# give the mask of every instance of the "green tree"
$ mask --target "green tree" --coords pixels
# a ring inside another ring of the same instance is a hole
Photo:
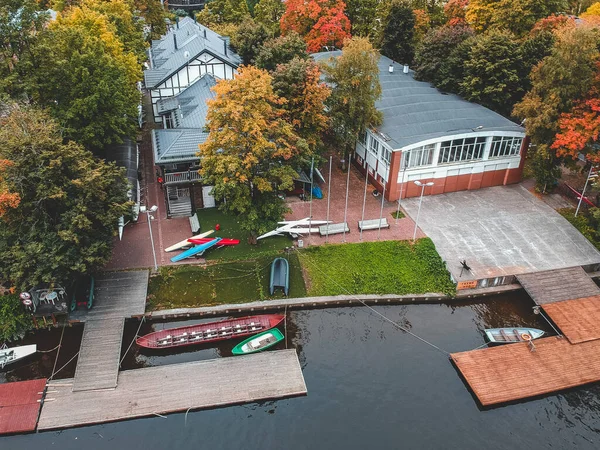
[[[397,0],[391,5],[384,28],[381,50],[383,54],[394,60],[404,64],[411,64],[414,57],[414,37],[415,15],[412,9],[401,0]]]
[[[582,27],[568,27],[557,31],[557,39],[550,55],[544,58],[531,72],[532,88],[514,108],[513,115],[525,120],[526,130],[536,148],[537,157],[541,162],[536,179],[539,189],[543,189],[545,185],[552,184],[547,180],[555,180],[557,173],[554,169],[560,161],[550,147],[559,129],[559,119],[561,114],[569,112],[577,101],[583,98],[592,86],[596,64],[600,55],[598,51],[598,29]]]
[[[327,103],[334,136],[339,143],[342,155],[353,149],[360,133],[368,128],[380,125],[382,121],[382,115],[375,106],[375,102],[381,97],[381,91],[378,63],[380,55],[373,47],[367,38],[355,37],[346,41],[341,56],[324,64],[323,67],[328,84],[332,87],[332,92]]]
[[[212,29],[219,25],[228,24],[233,24],[237,25],[241,24],[244,19],[250,17],[250,14],[246,0],[212,0],[207,2],[203,10],[196,15],[196,17],[199,22]]]
[[[27,314],[18,296],[13,294],[5,295],[0,295],[0,341],[4,342],[21,339],[25,336],[26,332],[33,328],[33,322],[31,316]]]
[[[328,129],[329,121],[325,111],[325,102],[330,94],[330,89],[320,81],[321,72],[317,64],[313,61],[296,57],[288,63],[278,65],[276,69],[272,74],[274,93],[287,101],[282,106],[286,112],[287,121],[293,125],[298,136],[306,141],[310,152],[305,156],[311,156],[321,150],[323,133]]]
[[[3,256],[0,260],[0,279],[7,281],[20,290],[42,283],[67,283],[76,275],[100,269],[110,258],[113,237],[116,233],[118,218],[130,210],[131,204],[127,200],[127,183],[123,169],[95,158],[91,153],[75,142],[64,143],[60,128],[46,113],[36,108],[4,104],[0,118],[0,157],[13,162],[6,169],[6,182],[10,191],[18,193],[20,201],[16,207],[8,209],[0,219],[0,250]]]
[[[123,46],[112,31],[113,27],[101,13],[72,7],[68,13],[50,24],[33,47],[28,69],[28,85],[33,97],[42,105],[48,108],[64,129],[65,136],[75,140],[91,150],[100,150],[109,144],[121,141],[122,136],[134,134],[137,126],[137,107],[140,97],[135,85],[141,75],[139,66],[134,55],[123,51]]]
[[[466,26],[462,25],[455,26],[444,26],[430,30],[424,38],[421,44],[417,49],[414,62],[414,67],[418,79],[431,82],[435,85],[448,91],[457,92],[459,88],[459,85],[462,80],[463,64],[464,59],[458,58],[460,63],[455,66],[449,63],[454,60],[457,55],[453,54],[458,46],[474,35],[473,30]],[[468,46],[465,52],[468,55]]]
[[[149,39],[157,39],[167,32],[166,18],[170,15],[169,14],[165,7],[161,4],[160,0],[133,0],[134,8],[137,17],[138,13],[143,19],[145,24],[150,28],[150,32],[148,36]]]
[[[379,0],[346,0],[346,13],[352,25],[351,33],[354,35],[366,37],[374,35],[376,27],[377,7],[380,2]]]
[[[307,149],[305,142],[297,136],[291,123],[286,120],[282,105],[286,102],[273,92],[272,78],[266,71],[250,66],[242,66],[234,80],[219,81],[214,89],[216,96],[209,104],[207,119],[208,138],[199,148],[199,155],[202,160],[201,174],[206,183],[214,186],[212,193],[217,200],[222,201],[219,208],[224,211],[238,216],[241,220],[241,227],[251,235],[251,242],[255,242],[256,234],[269,230],[281,218],[286,210],[285,202],[279,197],[278,192],[292,188],[295,175],[294,163]]]
[[[522,77],[526,76],[520,47],[518,43],[514,41],[511,35],[505,32],[490,32],[476,37],[472,44],[468,59],[464,61],[465,71],[463,80],[461,84],[461,94],[468,100],[474,101],[505,115],[510,115],[514,104],[521,99],[525,92],[523,86]]]
[[[254,17],[256,21],[264,26],[272,37],[280,36],[280,21],[285,9],[285,4],[280,0],[260,0],[254,10]]]
[[[256,57],[257,53],[265,41],[268,37],[268,32],[263,25],[248,17],[239,26],[231,37],[231,44],[235,50],[241,57],[244,64],[253,64]]]
[[[270,39],[265,42],[259,51],[256,57],[255,62],[256,67],[270,71],[274,70],[278,64],[284,64],[296,57],[303,59],[308,59],[307,47],[305,42],[296,32],[291,32],[286,35]]]
[[[39,6],[35,0],[5,0],[0,5],[0,92],[5,92],[11,95],[17,95],[22,92],[21,74],[19,70],[19,64],[30,48],[49,17],[47,13],[39,10]]]

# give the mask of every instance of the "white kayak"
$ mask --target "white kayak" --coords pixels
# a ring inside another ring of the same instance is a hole
[[[182,249],[185,247],[190,247],[194,245],[187,240],[192,239],[199,239],[204,238],[214,233],[214,230],[210,230],[208,231],[203,233],[186,239],[175,244],[165,249],[165,252],[170,252]]]
[[[7,365],[17,361],[37,352],[37,346],[34,344],[31,345],[28,345],[10,348],[3,346],[0,350],[0,368],[3,368]]]

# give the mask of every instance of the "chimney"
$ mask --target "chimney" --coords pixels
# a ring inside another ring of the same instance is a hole
[[[404,74],[408,74],[409,72],[409,65],[407,65],[405,64],[403,68],[403,72]]]
[[[394,72],[394,61],[392,61],[392,62],[389,66],[388,71],[390,74]]]
[[[227,47],[229,43],[230,39],[229,37],[221,37],[221,38],[224,42],[224,53],[227,57]]]
[[[174,49],[177,50],[178,50],[177,40],[176,35],[177,34],[173,33]]]
[[[176,19],[176,28],[179,29],[179,16],[177,16]]]
[[[207,34],[206,29],[205,27],[203,31],[204,39],[207,39]]]

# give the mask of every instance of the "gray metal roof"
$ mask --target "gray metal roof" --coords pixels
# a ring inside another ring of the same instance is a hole
[[[202,53],[207,52],[234,67],[238,66],[242,62],[240,57],[231,49],[227,38],[222,37],[213,31],[199,24],[189,17],[179,19],[179,25],[169,31],[159,40],[153,40],[149,53],[152,64],[152,68],[144,71],[145,86],[150,89],[156,87]],[[177,43],[177,49],[175,49],[175,39]],[[187,51],[189,56],[184,56]]]
[[[105,150],[106,159],[115,162],[117,166],[126,168],[126,176],[131,186],[129,193],[130,195],[130,199],[137,202],[140,199],[137,199],[138,163],[137,145],[135,140],[124,136],[122,144],[114,144],[109,146]]]
[[[160,114],[165,114],[174,111],[176,128],[152,130],[152,141],[156,165],[197,159],[198,145],[204,142],[208,134],[203,131],[206,124],[206,116],[208,109],[207,100],[215,97],[211,89],[216,83],[216,79],[210,74],[206,74],[177,96],[159,100],[157,106]]]
[[[472,132],[503,131],[523,134],[525,129],[500,115],[478,104],[469,102],[456,95],[443,93],[429,83],[415,80],[413,70],[405,75],[402,64],[394,64],[394,72],[389,74],[389,67],[393,61],[382,55],[379,64],[382,93],[381,99],[376,102],[376,106],[383,114],[383,124],[376,130],[388,137],[387,144],[393,149],[398,149],[431,139]],[[325,60],[339,56],[341,51],[316,53],[312,55],[315,60]]]

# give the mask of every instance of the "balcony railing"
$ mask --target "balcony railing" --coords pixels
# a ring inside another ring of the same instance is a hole
[[[183,183],[194,182],[201,181],[201,177],[197,170],[192,170],[190,171],[166,173],[164,174],[165,185]]]

